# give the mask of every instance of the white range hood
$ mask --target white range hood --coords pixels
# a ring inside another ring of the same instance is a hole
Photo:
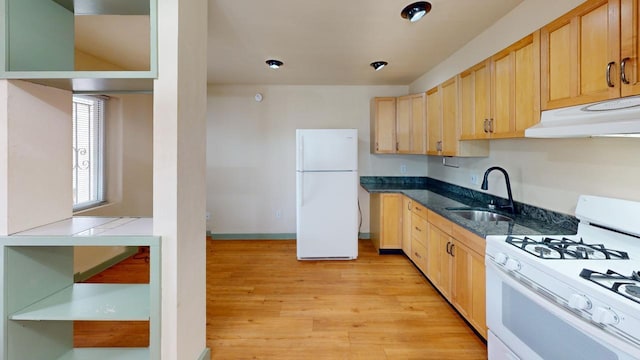
[[[596,103],[543,111],[540,123],[525,130],[525,137],[538,138],[559,138],[605,136],[633,136],[640,137],[640,96],[634,96]]]

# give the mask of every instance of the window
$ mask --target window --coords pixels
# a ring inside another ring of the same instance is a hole
[[[93,96],[73,96],[73,103],[73,195],[73,210],[79,210],[98,205],[104,201],[104,104],[104,98]]]

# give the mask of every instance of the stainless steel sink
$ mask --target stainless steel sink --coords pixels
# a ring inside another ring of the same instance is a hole
[[[485,222],[508,221],[513,221],[513,219],[507,216],[502,215],[497,213],[485,210],[469,209],[450,209],[451,212],[466,219],[474,221]]]

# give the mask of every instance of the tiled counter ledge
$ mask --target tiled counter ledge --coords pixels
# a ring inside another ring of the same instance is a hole
[[[555,212],[516,202],[517,215],[513,215],[507,212],[496,210],[488,210],[487,205],[491,200],[500,204],[506,201],[505,199],[475,190],[462,187],[426,177],[383,177],[361,176],[360,181],[361,186],[370,193],[401,193],[405,195],[436,213],[478,235],[484,237],[488,235],[533,235],[537,234],[554,235],[576,234],[578,220],[572,216]],[[468,220],[456,214],[448,208],[460,208],[469,207],[492,211],[512,218],[515,221],[495,221],[489,222]]]

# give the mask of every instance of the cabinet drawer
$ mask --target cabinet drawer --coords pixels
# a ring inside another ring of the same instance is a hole
[[[453,226],[452,222],[451,222],[443,217],[431,211],[428,211],[429,215],[428,216],[429,224],[430,222],[433,226],[434,225],[447,234],[450,235],[452,234],[452,230]]]
[[[427,234],[428,229],[427,228],[428,225],[426,220],[415,214],[412,214],[411,221],[411,233],[412,239],[419,242],[424,246],[426,246]]]
[[[472,250],[482,257],[484,257],[485,252],[486,240],[483,238],[463,228],[458,226],[453,226],[453,237],[459,242],[467,246],[471,250]]]
[[[412,201],[412,212],[416,215],[426,220],[428,211],[425,207],[417,203],[416,201]]]
[[[415,264],[424,272],[427,273],[427,251],[425,245],[418,241],[417,241],[415,237],[412,240],[411,256],[410,257]]]

